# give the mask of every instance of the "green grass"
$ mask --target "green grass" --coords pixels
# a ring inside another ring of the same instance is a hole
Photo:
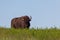
[[[60,29],[53,28],[49,29],[15,29],[9,28],[11,29],[7,28],[0,28],[0,40],[60,40]]]

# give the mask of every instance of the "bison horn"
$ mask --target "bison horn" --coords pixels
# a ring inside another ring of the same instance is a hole
[[[20,20],[25,20],[23,18]]]
[[[31,15],[30,18],[31,19],[32,19]]]

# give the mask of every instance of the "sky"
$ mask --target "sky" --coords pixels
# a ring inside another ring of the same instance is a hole
[[[10,25],[11,23],[12,18],[24,16],[25,15],[32,16],[32,19],[30,23],[31,23],[31,24],[30,28],[34,27],[32,28],[38,28],[36,27],[41,28],[49,27],[47,28],[54,27],[54,25],[58,27],[59,29],[60,27],[60,0],[0,0],[0,26],[9,28],[12,26]]]

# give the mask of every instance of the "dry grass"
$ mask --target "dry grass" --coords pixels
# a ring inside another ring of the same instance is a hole
[[[60,29],[53,28],[49,29],[10,29],[4,28],[0,28],[0,40],[60,40]]]

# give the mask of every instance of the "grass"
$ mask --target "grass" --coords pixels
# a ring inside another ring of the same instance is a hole
[[[6,28],[0,28],[0,40],[60,40],[60,29],[53,28],[47,29],[18,29]]]

